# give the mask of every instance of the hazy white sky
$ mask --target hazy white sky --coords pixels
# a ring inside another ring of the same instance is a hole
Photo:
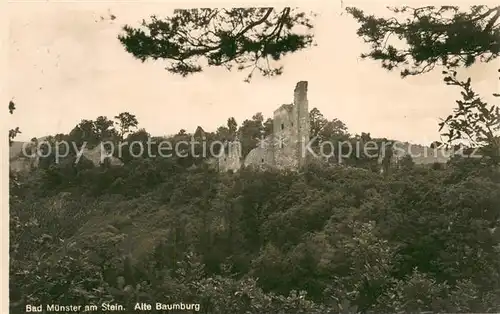
[[[317,107],[328,118],[338,118],[345,122],[352,133],[371,132],[372,136],[386,137],[426,144],[438,138],[438,118],[450,114],[460,91],[443,84],[440,70],[416,78],[400,79],[399,72],[389,73],[374,62],[359,59],[360,52],[366,51],[366,46],[355,34],[357,25],[349,15],[340,16],[340,4],[331,1],[327,4],[303,5],[303,9],[313,9],[319,12],[315,25],[317,46],[282,59],[285,70],[284,75],[271,79],[256,76],[250,84],[242,82],[246,73],[230,72],[224,69],[210,69],[185,79],[166,72],[162,63],[142,63],[126,53],[117,38],[123,24],[134,25],[153,14],[160,16],[170,13],[173,8],[171,4],[150,2],[146,4],[110,2],[99,3],[87,1],[62,3],[40,2],[9,3],[8,7],[10,20],[8,57],[10,92],[18,108],[10,119],[11,126],[19,126],[22,132],[18,139],[23,140],[58,133],[67,133],[82,119],[94,119],[100,115],[111,117],[126,110],[137,115],[140,125],[153,135],[173,134],[183,128],[191,132],[199,125],[209,132],[226,123],[227,117],[234,116],[239,123],[259,111],[269,118],[277,106],[292,101],[295,82],[309,80],[309,108]],[[467,74],[472,76],[475,88],[487,98],[498,89],[497,64],[481,64],[470,69]],[[383,4],[365,4],[358,6],[372,13],[385,12]],[[117,17],[114,21],[100,20],[100,16],[106,16],[109,11]],[[355,4],[345,1],[345,6]]]

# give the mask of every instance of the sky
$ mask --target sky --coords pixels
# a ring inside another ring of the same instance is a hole
[[[441,70],[416,77],[401,79],[398,72],[386,72],[378,63],[358,57],[369,48],[356,34],[357,24],[349,15],[341,13],[340,4],[333,1],[324,2],[304,1],[297,3],[303,10],[313,10],[319,14],[314,23],[316,46],[286,57],[279,62],[285,67],[283,75],[273,78],[254,77],[251,83],[244,83],[245,73],[228,71],[222,68],[210,68],[201,73],[185,78],[169,73],[162,62],[150,62],[142,63],[124,50],[117,38],[124,24],[137,25],[143,19],[152,15],[163,16],[170,14],[175,6],[166,2],[58,2],[9,2],[8,91],[18,108],[9,118],[10,127],[19,126],[22,132],[16,140],[23,140],[59,133],[68,133],[81,119],[93,119],[102,115],[111,118],[121,112],[127,111],[137,116],[140,126],[155,136],[172,134],[184,129],[192,133],[198,125],[211,132],[232,116],[240,123],[257,112],[262,112],[267,119],[280,104],[292,103],[295,84],[303,79],[309,82],[308,96],[310,109],[316,107],[329,119],[337,118],[345,122],[351,133],[370,132],[373,137],[386,137],[425,145],[439,139],[438,126],[439,119],[449,114],[460,96],[460,90],[443,84]],[[491,93],[498,91],[497,64],[479,64],[459,74],[471,76],[474,88],[488,100]],[[345,6],[356,6],[374,14],[388,12],[381,3],[343,1]],[[101,20],[100,16],[108,17],[110,13],[116,16],[115,20]]]

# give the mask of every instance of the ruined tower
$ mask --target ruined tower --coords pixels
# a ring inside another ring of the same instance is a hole
[[[294,108],[296,112],[297,122],[297,154],[298,166],[300,167],[304,165],[306,161],[306,155],[307,151],[304,149],[309,141],[310,135],[310,127],[309,114],[307,94],[308,85],[308,81],[302,81],[297,83],[294,92]]]
[[[305,81],[300,81],[295,85],[293,104],[284,104],[274,111],[273,116],[273,133],[260,142],[259,146],[251,150],[244,160],[244,165],[269,166],[281,169],[297,169],[305,165],[306,161],[306,151],[304,150],[309,140],[309,115],[307,93],[308,83]],[[224,166],[220,169],[226,169],[226,165],[230,162],[229,154],[220,160]]]
[[[274,162],[276,167],[281,168],[297,168],[303,166],[305,162],[305,153],[302,148],[306,145],[309,140],[309,116],[307,94],[307,81],[302,81],[297,83],[294,92],[294,99],[293,104],[284,104],[274,111],[273,122],[273,141]]]
[[[284,104],[274,111],[273,118],[273,132],[271,140],[273,156],[273,162],[276,167],[280,168],[297,167],[298,165],[296,158],[297,152],[297,148],[296,144],[297,140],[297,121],[293,104]]]

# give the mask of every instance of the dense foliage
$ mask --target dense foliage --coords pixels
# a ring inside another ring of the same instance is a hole
[[[194,158],[154,158],[146,156],[126,159],[123,167],[95,166],[83,159],[76,165],[72,156],[56,164],[50,160],[28,176],[19,176],[11,187],[10,209],[11,311],[20,312],[26,303],[93,304],[116,302],[126,305],[130,313],[136,302],[200,303],[202,313],[321,313],[446,311],[451,312],[498,312],[500,288],[500,172],[477,159],[455,158],[446,167],[421,167],[408,160],[400,168],[381,175],[372,160],[357,157],[348,168],[327,162],[311,164],[299,172],[245,169],[235,173],[220,173]],[[315,131],[326,139],[369,140],[369,134],[350,136],[342,121],[325,119],[317,109],[312,109]],[[262,114],[257,114],[238,128],[234,118],[206,137],[223,138],[235,133],[252,135],[266,129]],[[94,121],[83,121],[83,125],[107,125],[106,133],[118,134],[104,116]],[[95,139],[98,133],[86,133],[88,138],[75,137],[81,123],[70,134],[57,137],[81,141]],[[149,134],[143,129],[129,134],[128,138],[147,140]],[[182,129],[172,140],[192,136]]]
[[[402,67],[401,76],[416,75],[431,71],[436,66],[455,67],[467,67],[478,61],[489,62],[495,59],[500,52],[500,44],[498,40],[500,33],[498,21],[500,14],[500,6],[490,8],[484,5],[477,5],[465,9],[458,6],[439,6],[411,7],[407,6],[388,8],[391,13],[392,17],[388,18],[368,14],[357,8],[353,7],[347,8],[347,12],[351,15],[361,24],[357,34],[370,44],[370,51],[362,56],[381,61],[384,68],[390,69]],[[399,41],[405,42],[401,46]]]

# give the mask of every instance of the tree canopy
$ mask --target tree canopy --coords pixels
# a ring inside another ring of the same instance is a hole
[[[390,19],[367,14],[358,8],[352,7],[347,8],[347,12],[353,16],[361,25],[356,33],[370,44],[370,51],[361,56],[380,61],[385,69],[401,68],[401,76],[416,75],[431,71],[437,64],[450,68],[467,67],[478,61],[489,62],[497,58],[500,51],[500,43],[498,39],[500,35],[499,23],[500,7],[489,8],[483,5],[477,5],[464,10],[457,6],[429,6],[414,8],[408,6],[398,7],[387,7],[393,13]],[[394,42],[393,38],[399,40]]]
[[[422,74],[433,70],[436,66],[440,66],[446,84],[461,88],[462,99],[457,101],[457,107],[447,118],[443,119],[439,126],[449,145],[459,140],[467,140],[469,145],[483,147],[482,153],[498,163],[500,151],[500,110],[498,105],[486,103],[473,91],[470,78],[462,81],[457,78],[457,69],[467,67],[477,62],[489,63],[498,57],[500,50],[500,7],[490,7],[483,5],[477,5],[464,10],[457,6],[443,6],[439,7],[429,6],[414,8],[408,6],[388,8],[393,14],[388,18],[367,14],[354,6],[346,9],[360,25],[356,33],[370,45],[370,51],[361,55],[362,57],[380,61],[383,68],[390,70],[399,69],[402,77]]]
[[[169,60],[169,65],[165,68],[170,72],[184,76],[197,72],[201,72],[204,66],[223,66],[230,70],[236,65],[238,70],[250,69],[246,79],[248,82],[256,69],[266,76],[280,75],[284,68],[272,63],[287,54],[307,48],[313,43],[313,35],[304,30],[309,30],[313,28],[310,20],[311,14],[287,7],[280,10],[273,8],[194,9],[184,10],[175,10],[173,15],[165,18],[151,17],[149,21],[143,20],[142,24],[138,27],[127,25],[123,27],[124,33],[118,37],[125,49],[135,57],[143,61],[150,59],[156,60],[160,59]]]

